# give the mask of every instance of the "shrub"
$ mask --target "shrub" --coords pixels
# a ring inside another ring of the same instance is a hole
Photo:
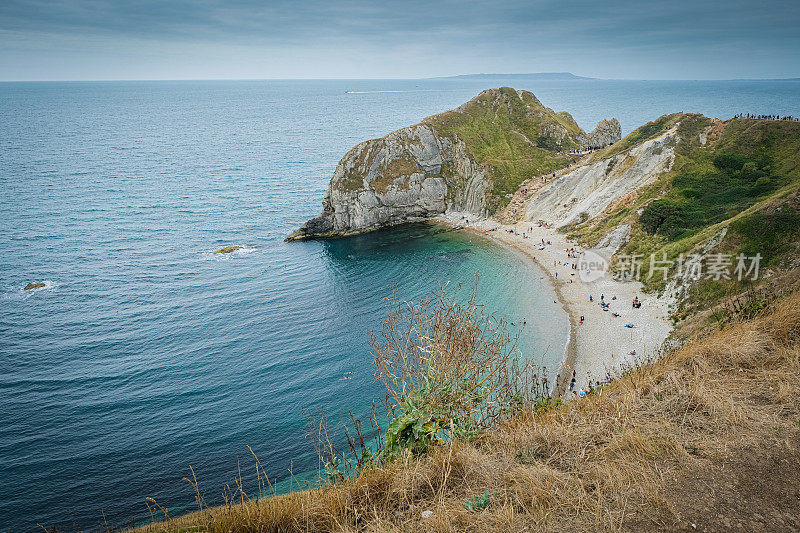
[[[660,233],[670,233],[676,228],[680,227],[684,214],[681,205],[666,199],[652,201],[643,211],[640,217],[640,222],[646,231],[651,234]]]
[[[674,241],[691,235],[700,229],[732,217],[781,187],[786,181],[785,177],[771,174],[771,160],[765,156],[750,157],[731,153],[723,153],[714,157],[714,170],[696,173],[688,172],[677,175],[672,180],[673,191],[665,198],[653,201],[642,212],[640,222],[647,233],[663,235]]]
[[[376,378],[384,383],[387,389],[387,402],[391,420],[386,433],[384,455],[390,457],[405,449],[415,454],[425,453],[430,447],[447,439],[459,438],[468,439],[495,425],[526,405],[533,405],[548,393],[546,379],[530,372],[531,367],[520,364],[516,338],[509,335],[505,319],[488,313],[476,301],[476,291],[463,303],[448,294],[443,286],[431,296],[416,302],[401,302],[395,297],[387,299],[389,310],[378,336],[371,332],[371,344]]]

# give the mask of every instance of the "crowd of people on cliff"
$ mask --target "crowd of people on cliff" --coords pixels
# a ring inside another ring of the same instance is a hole
[[[578,155],[583,154],[587,154],[592,153],[599,150],[611,145],[608,145],[596,145],[588,146],[576,149],[569,150],[569,153]]]
[[[583,154],[592,153],[596,151],[601,150],[605,148],[614,144],[612,141],[611,143],[586,146],[577,149],[573,149],[569,150],[569,153],[574,154]]]
[[[743,113],[739,113],[732,118],[741,118],[763,120],[769,120],[792,121],[796,121],[800,120],[800,118],[789,115],[771,115]]]

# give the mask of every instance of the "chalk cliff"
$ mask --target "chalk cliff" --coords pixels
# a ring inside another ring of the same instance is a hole
[[[399,130],[379,139],[366,141],[351,149],[339,163],[323,200],[323,211],[290,236],[290,240],[301,238],[344,235],[399,223],[425,219],[449,211],[460,211],[479,214],[485,212],[485,198],[489,185],[484,169],[474,161],[459,138],[439,137],[430,125],[421,124]]]
[[[543,219],[558,227],[594,218],[601,214],[608,206],[656,180],[671,169],[675,157],[674,146],[678,142],[677,127],[673,127],[659,136],[636,145],[629,150],[580,166],[550,182],[539,191],[534,201],[530,202],[527,209],[527,217],[532,220]]]

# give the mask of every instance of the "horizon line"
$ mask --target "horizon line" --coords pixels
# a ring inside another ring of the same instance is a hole
[[[16,79],[0,80],[0,83],[89,83],[112,82],[178,82],[201,81],[366,81],[417,80],[421,81],[434,80],[471,81],[466,76],[480,76],[501,78],[505,76],[519,76],[549,74],[543,72],[541,73],[467,74],[443,76],[411,77],[287,77],[265,78],[160,78],[107,78],[85,79]],[[543,79],[537,81],[573,81],[577,82],[596,81],[741,81],[795,81],[800,80],[800,76],[794,77],[738,78],[607,78],[576,76],[575,78],[558,80],[552,79]],[[473,78],[472,81],[481,81],[480,78]]]

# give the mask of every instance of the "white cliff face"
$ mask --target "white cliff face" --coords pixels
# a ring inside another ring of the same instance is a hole
[[[473,160],[467,152],[464,143],[456,137],[439,137],[431,126],[423,124],[401,129],[382,138],[361,143],[348,152],[338,165],[323,201],[323,212],[291,235],[290,240],[314,236],[330,236],[361,232],[384,226],[426,219],[452,211],[464,212],[479,215],[485,214],[489,184],[484,169]]]
[[[670,170],[674,161],[674,146],[677,141],[677,132],[673,129],[662,136],[645,142],[624,153],[581,167],[556,179],[542,187],[537,195],[529,204],[527,214],[528,218],[534,220],[543,220],[558,227],[598,216],[613,203],[643,186],[653,182],[659,175]]]

